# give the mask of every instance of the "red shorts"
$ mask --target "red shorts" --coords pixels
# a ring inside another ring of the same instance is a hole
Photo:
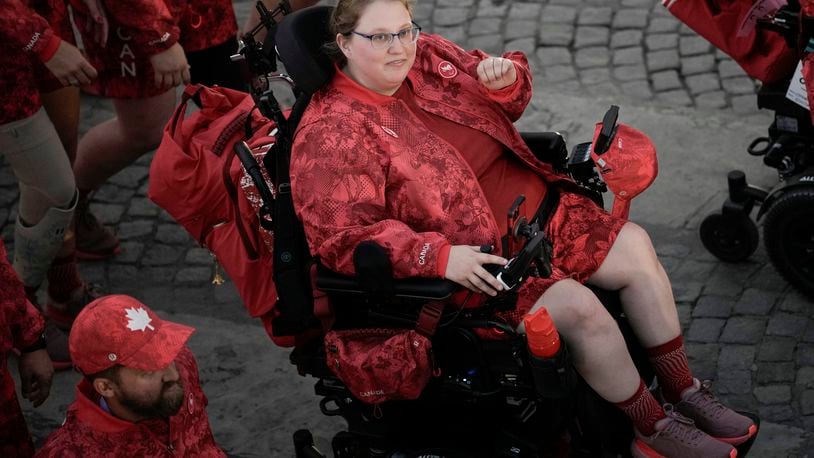
[[[86,24],[92,19],[85,14],[75,10],[74,18],[81,35],[86,55],[91,65],[95,67],[98,73],[98,78],[91,84],[89,91],[104,97],[123,99],[135,99],[152,97],[164,93],[168,89],[158,87],[155,83],[154,71],[147,55],[133,43],[132,37],[135,32],[117,23],[114,18],[108,16],[110,27],[106,46],[102,47],[93,39],[92,32],[86,32]]]
[[[559,205],[548,225],[548,233],[553,243],[552,266],[552,275],[548,278],[529,278],[518,292],[518,299],[515,310],[501,313],[500,316],[513,326],[518,325],[524,316],[548,288],[558,281],[569,278],[581,283],[586,282],[602,265],[622,227],[628,221],[614,217],[599,207],[590,199],[582,195],[561,191]]]

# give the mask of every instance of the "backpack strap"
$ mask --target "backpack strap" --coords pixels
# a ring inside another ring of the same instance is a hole
[[[204,89],[203,85],[198,84],[194,85],[187,85],[184,90],[182,95],[181,100],[172,117],[169,124],[169,130],[175,143],[180,143],[180,140],[178,136],[178,128],[180,121],[185,117],[188,102],[191,100],[199,107],[201,106],[200,92]]]
[[[243,219],[240,212],[237,189],[231,177],[231,165],[236,155],[235,149],[231,149],[227,156],[222,169],[222,174],[223,182],[232,205],[234,221],[243,245],[251,260],[255,260],[259,258],[259,251],[254,245],[243,223]]]

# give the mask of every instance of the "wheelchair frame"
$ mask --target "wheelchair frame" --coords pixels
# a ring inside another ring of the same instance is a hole
[[[758,108],[775,111],[774,120],[768,130],[768,137],[757,137],[746,150],[751,156],[762,156],[765,165],[777,170],[778,183],[769,190],[748,184],[744,173],[736,169],[728,174],[729,195],[720,212],[706,216],[699,229],[700,237],[707,250],[725,262],[740,262],[751,256],[759,245],[759,233],[756,221],[764,221],[764,244],[772,264],[787,281],[808,296],[814,298],[814,130],[810,112],[786,98],[786,93],[791,82],[792,75],[786,80],[770,85],[764,85],[757,94]],[[800,3],[792,0],[771,18],[759,21],[759,25],[782,34],[790,48],[796,48],[800,29],[814,35],[814,26],[809,19],[804,21],[804,28],[800,28]],[[749,217],[756,202],[761,206],[754,221]]]

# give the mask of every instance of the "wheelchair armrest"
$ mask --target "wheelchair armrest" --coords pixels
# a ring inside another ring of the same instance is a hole
[[[568,153],[566,143],[562,135],[557,132],[521,132],[521,136],[531,151],[540,161],[551,164],[556,170],[561,172],[566,170],[566,165]]]
[[[413,277],[415,278],[393,279],[393,296],[398,297],[434,300],[441,300],[449,298],[453,293],[459,289],[458,285],[450,281],[442,279],[425,278]],[[322,291],[352,294],[368,294],[356,277],[339,274],[319,265],[317,269],[316,287]]]

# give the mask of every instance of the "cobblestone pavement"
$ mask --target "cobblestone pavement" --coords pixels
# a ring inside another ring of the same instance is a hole
[[[669,137],[667,130],[687,125],[709,137],[722,137],[716,145],[743,144],[744,138],[763,134],[769,119],[755,111],[754,84],[736,65],[674,21],[655,0],[558,0],[530,2],[479,0],[418,1],[415,20],[427,30],[442,34],[465,45],[497,53],[505,49],[523,49],[532,59],[537,85],[541,90],[520,125],[539,130],[554,129],[573,134],[590,132],[590,124],[579,124],[551,108],[564,105],[585,117],[578,107],[591,105],[598,96],[637,108],[641,124],[650,124],[662,159],[662,174],[653,190],[642,197],[641,224],[649,230],[660,258],[671,277],[693,369],[698,377],[714,379],[716,391],[731,405],[759,412],[765,423],[757,456],[805,456],[814,453],[814,304],[791,289],[770,264],[762,246],[748,262],[733,265],[720,262],[703,249],[696,233],[701,217],[722,203],[727,170],[736,163],[728,155],[746,155],[719,145],[698,153],[707,155],[703,161],[673,162],[684,153],[691,136]],[[122,241],[123,252],[108,262],[82,264],[84,279],[103,284],[108,292],[132,294],[159,309],[242,325],[256,325],[244,313],[232,285],[212,286],[213,258],[165,213],[146,198],[150,154],[112,178],[94,196],[92,210]],[[16,182],[7,164],[0,160],[0,231],[7,242],[12,240],[17,197]],[[81,131],[113,115],[110,102],[84,96]],[[252,4],[241,0],[235,4],[240,17],[244,17]],[[601,112],[582,121],[593,123]],[[34,429],[39,438],[49,431]],[[684,196],[695,202],[680,204]],[[556,98],[561,94],[572,94],[572,98]]]
[[[435,2],[418,2],[415,16],[418,23],[428,30],[448,37],[471,48],[479,48],[495,54],[505,48],[525,51],[540,71],[542,84],[549,90],[591,94],[595,96],[624,96],[635,101],[646,101],[669,106],[692,106],[708,109],[728,108],[743,113],[753,110],[755,85],[733,61],[671,16],[658,0],[556,0],[529,2],[478,0],[439,0]]]

